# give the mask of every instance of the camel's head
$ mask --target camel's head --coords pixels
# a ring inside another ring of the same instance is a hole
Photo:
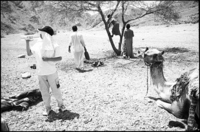
[[[163,56],[161,56],[165,53],[164,52],[163,50],[162,52],[156,49],[148,49],[148,47],[144,53],[144,61],[147,66],[150,66],[156,64],[163,64],[164,60]]]

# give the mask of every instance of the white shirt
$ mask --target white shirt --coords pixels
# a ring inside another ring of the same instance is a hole
[[[55,67],[56,62],[48,61],[43,61],[42,58],[42,44],[43,44],[41,40],[37,41],[31,48],[31,51],[35,57],[36,58],[37,66],[36,64],[37,68],[38,75],[49,75],[55,73],[57,71],[56,66]],[[55,48],[55,57],[61,56],[59,52],[59,46],[57,45],[53,48]]]
[[[83,41],[83,37],[80,33],[74,32],[71,34],[70,41],[69,47],[70,46],[72,46],[74,51],[75,52],[79,52],[84,51],[84,47],[82,46],[85,46],[84,39]]]

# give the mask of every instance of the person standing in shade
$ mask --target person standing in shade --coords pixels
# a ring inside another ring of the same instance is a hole
[[[129,58],[127,59],[132,58],[133,58],[133,40],[134,34],[133,30],[130,29],[130,24],[127,24],[126,27],[127,28],[125,32],[124,33],[124,40],[123,49],[122,53],[123,51],[123,57],[125,58]]]
[[[85,48],[85,44],[82,34],[81,34],[78,32],[76,31],[78,30],[77,26],[74,26],[72,27],[73,33],[71,34],[69,46],[68,50],[70,54],[71,52],[71,47],[73,47],[73,51],[74,57],[76,68],[78,70],[83,70],[84,64],[84,51],[86,50]]]
[[[61,61],[62,59],[61,55],[59,53],[59,46],[55,41],[53,38],[54,33],[53,29],[49,26],[45,26],[44,28],[38,29],[40,34],[40,38],[31,48],[29,44],[30,40],[31,41],[30,39],[26,39],[26,47],[27,55],[29,56],[34,55],[36,59],[37,69],[40,89],[43,101],[44,101],[46,112],[43,113],[43,115],[48,115],[49,118],[55,118],[57,114],[52,110],[50,105],[51,99],[50,90],[50,86],[53,96],[55,97],[58,104],[59,111],[61,111],[65,110],[65,107],[63,103],[62,96],[59,83],[57,70],[55,64],[55,62]]]

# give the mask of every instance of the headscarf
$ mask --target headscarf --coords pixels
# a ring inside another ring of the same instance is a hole
[[[55,48],[57,45],[57,44],[54,40],[52,36],[45,32],[41,31],[40,32],[42,36],[42,57],[54,57],[55,55]]]

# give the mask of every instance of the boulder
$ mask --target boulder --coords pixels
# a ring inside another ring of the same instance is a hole
[[[31,77],[31,74],[28,72],[24,73],[22,75],[23,80],[24,79],[26,79]]]
[[[25,54],[20,54],[22,55],[18,55],[18,58],[25,58]]]

